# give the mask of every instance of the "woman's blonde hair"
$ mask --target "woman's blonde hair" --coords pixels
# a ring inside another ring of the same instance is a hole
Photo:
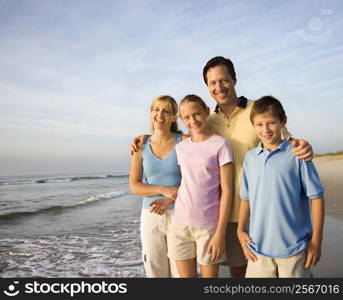
[[[168,95],[161,95],[154,99],[152,103],[151,104],[150,111],[152,111],[155,105],[159,102],[163,102],[168,103],[169,106],[171,111],[174,116],[177,116],[178,112],[178,106],[176,101],[175,100],[175,99]],[[177,122],[175,121],[176,122],[172,122],[170,130],[171,132],[175,133],[179,132],[180,134],[181,132],[178,128]],[[152,131],[154,131],[154,128],[152,123]]]

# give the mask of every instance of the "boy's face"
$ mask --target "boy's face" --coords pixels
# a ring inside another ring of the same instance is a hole
[[[193,134],[196,133],[202,133],[206,129],[207,123],[207,118],[209,114],[209,109],[207,108],[206,110],[199,104],[195,102],[186,102],[181,105],[179,110],[180,116],[180,117],[186,128],[190,130]]]
[[[257,136],[262,142],[265,148],[269,146],[273,148],[277,147],[281,142],[281,128],[285,126],[285,121],[281,122],[278,118],[270,114],[267,113],[263,114],[256,114],[253,120],[253,125],[256,131]]]

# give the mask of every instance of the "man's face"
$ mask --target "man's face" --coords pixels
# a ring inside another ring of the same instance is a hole
[[[211,96],[214,98],[218,105],[223,105],[232,103],[237,97],[235,89],[235,82],[230,75],[226,66],[222,65],[218,65],[209,69],[207,72],[207,83]]]

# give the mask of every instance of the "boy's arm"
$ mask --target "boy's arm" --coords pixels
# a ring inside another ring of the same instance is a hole
[[[307,259],[305,264],[305,268],[310,268],[316,265],[320,259],[321,255],[321,247],[323,235],[324,217],[324,197],[320,197],[311,200],[312,221],[313,231],[312,236],[307,248]]]
[[[214,234],[209,243],[208,248],[208,253],[212,253],[211,258],[214,261],[218,260],[224,252],[225,248],[225,237],[227,225],[229,218],[231,207],[232,198],[233,182],[233,163],[231,162],[220,167],[220,173],[221,193],[219,211],[219,216],[217,226]]]
[[[143,171],[143,163],[141,150],[131,155],[131,163],[129,179],[130,188],[132,193],[142,196],[148,196],[163,195],[168,198],[175,200],[177,195],[178,187],[156,186],[142,183]]]
[[[246,232],[247,232],[248,221],[250,216],[250,205],[249,200],[245,200],[241,199],[240,203],[239,216],[237,231],[238,238],[239,240],[245,256],[248,260],[255,262],[257,259],[253,252],[252,252],[248,246],[248,243],[252,242],[251,238],[249,236]]]

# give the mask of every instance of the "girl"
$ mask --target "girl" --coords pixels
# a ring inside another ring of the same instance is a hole
[[[195,95],[188,95],[181,101],[179,106],[180,116],[184,124],[191,132],[191,137],[187,138],[176,146],[177,159],[181,169],[182,179],[175,203],[174,215],[172,223],[170,240],[172,245],[168,254],[171,259],[175,259],[178,272],[181,277],[197,277],[197,261],[200,265],[201,277],[218,277],[219,263],[225,260],[225,233],[231,206],[232,192],[233,162],[231,146],[225,139],[217,135],[212,134],[207,124],[207,118],[209,114],[209,109],[201,98]]]
[[[169,96],[163,95],[155,99],[151,105],[151,115],[150,113],[153,134],[145,140],[143,146],[131,156],[131,165],[129,181],[132,193],[143,196],[143,201],[141,217],[141,236],[143,260],[147,277],[177,277],[175,262],[168,259],[167,253],[169,246],[169,229],[171,214],[173,207],[172,203],[175,199],[181,178],[180,170],[176,160],[175,145],[181,141],[183,135],[179,130],[176,122],[178,109],[177,104],[173,98]],[[151,203],[156,199],[165,197],[170,201],[151,207]],[[145,177],[145,184],[141,181]]]

